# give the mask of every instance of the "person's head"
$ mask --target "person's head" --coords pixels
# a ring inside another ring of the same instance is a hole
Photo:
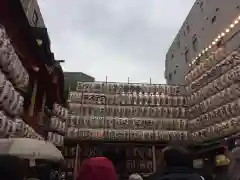
[[[235,140],[235,147],[240,147],[240,139],[236,139],[238,140]]]
[[[117,175],[115,171],[114,167],[111,161],[108,159],[104,157],[93,157],[95,158],[90,158],[84,161],[80,169],[77,180],[117,180]]]
[[[116,149],[112,147],[104,147],[102,154],[104,158],[105,157],[112,161],[112,162],[115,167],[115,168],[119,169],[124,163],[125,166],[126,154],[126,153],[124,149],[119,148],[117,152]]]
[[[143,180],[143,178],[138,174],[133,174],[129,176],[129,180]]]
[[[22,160],[16,157],[10,156],[1,156],[0,159],[0,175],[1,179],[16,180],[23,180],[24,178],[27,173],[28,165],[25,161],[26,160]]]
[[[182,147],[173,147],[169,146],[165,148],[164,148],[162,152],[164,152],[163,153],[165,164],[167,167],[178,166],[192,167],[192,158],[190,154],[187,150]]]
[[[230,169],[228,169],[229,171],[229,179],[232,180],[238,180],[240,176],[239,168],[240,164],[240,148],[238,144],[237,147],[235,147],[229,155],[230,160],[230,164],[228,168]]]

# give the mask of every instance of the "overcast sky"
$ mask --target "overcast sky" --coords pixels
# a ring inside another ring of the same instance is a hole
[[[130,82],[149,82],[150,76],[153,83],[165,83],[164,74],[164,67],[165,55],[169,47],[187,15],[195,0],[39,0],[40,7],[52,42],[52,50],[55,54],[55,59],[62,59],[66,60],[63,65],[64,71],[74,71],[86,73],[96,78],[96,80],[105,80],[106,75],[109,81],[116,81],[125,82],[130,76]]]

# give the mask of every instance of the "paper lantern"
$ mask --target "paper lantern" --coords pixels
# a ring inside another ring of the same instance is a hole
[[[71,91],[69,94],[69,98],[70,102],[75,102],[80,103],[82,99],[82,93],[80,92],[75,92]]]
[[[129,136],[130,140],[137,141],[144,141],[145,140],[144,133],[145,135],[144,130],[130,130],[130,135]]]
[[[5,134],[5,131],[7,127],[7,118],[4,113],[5,112],[0,111],[0,134]]]
[[[91,134],[90,135],[90,130],[88,129],[83,128],[79,128],[78,131],[78,138],[81,139],[85,140],[90,138]]]

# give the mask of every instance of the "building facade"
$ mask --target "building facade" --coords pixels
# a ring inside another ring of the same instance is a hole
[[[181,28],[177,34],[168,51],[166,55],[165,68],[165,77],[167,84],[177,84],[186,85],[185,76],[195,65],[189,65],[203,50],[209,46],[212,42],[232,21],[235,18],[240,14],[240,0],[229,0],[226,4],[226,0],[197,0],[194,4],[183,24]],[[237,38],[233,38],[227,42],[225,42],[226,53],[232,52],[236,47],[240,37],[238,36]],[[236,33],[235,31],[230,33]],[[228,35],[231,36],[231,34]]]
[[[69,91],[70,89],[75,91],[76,89],[77,83],[78,81],[85,82],[94,82],[95,80],[95,78],[84,73],[80,72],[64,72],[64,95],[67,100],[69,93]]]
[[[33,27],[45,27],[44,21],[38,4],[37,0],[21,0],[21,2],[27,17],[29,21],[29,24]]]

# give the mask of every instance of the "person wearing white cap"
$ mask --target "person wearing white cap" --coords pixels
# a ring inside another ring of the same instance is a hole
[[[143,180],[143,179],[140,175],[136,173],[137,174],[133,174],[129,176],[129,180]]]

